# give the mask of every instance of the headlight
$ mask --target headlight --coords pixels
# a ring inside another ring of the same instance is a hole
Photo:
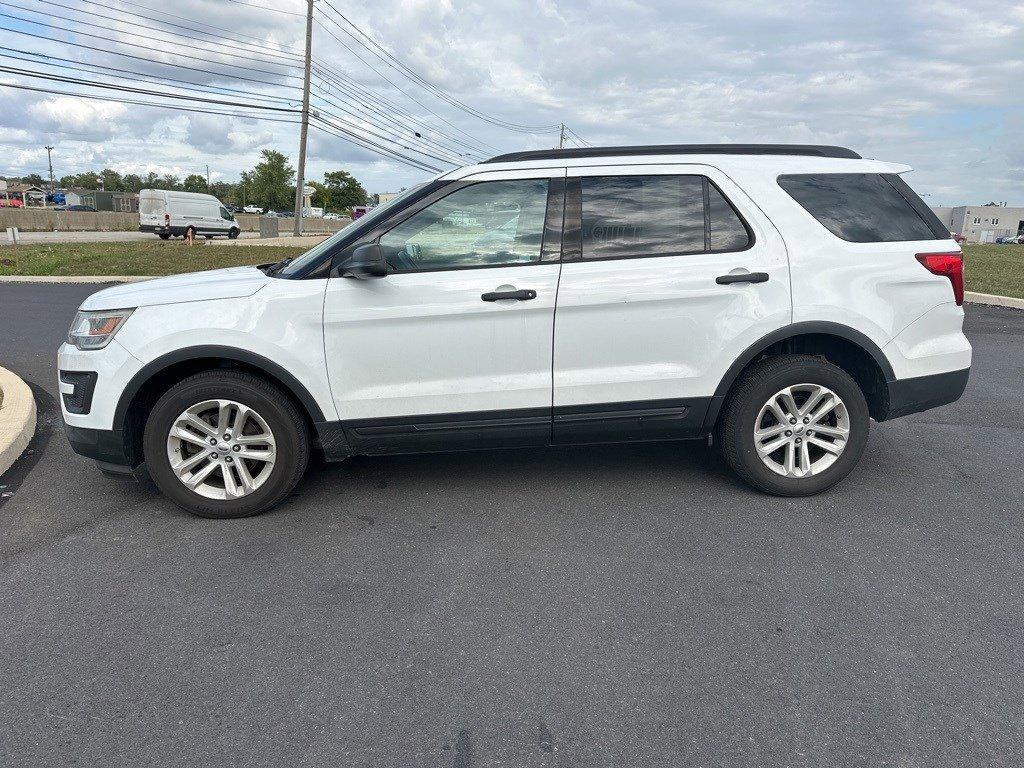
[[[75,317],[68,334],[68,343],[81,350],[96,350],[104,348],[110,341],[134,310],[130,309],[120,309],[103,311],[78,311]]]

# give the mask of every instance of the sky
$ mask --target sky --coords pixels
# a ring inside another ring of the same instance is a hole
[[[1024,3],[919,1],[795,2],[582,0],[459,2],[452,0],[317,0],[312,56],[331,83],[316,78],[313,106],[323,119],[361,133],[376,132],[384,146],[414,146],[435,156],[413,155],[419,163],[443,170],[500,152],[557,146],[560,121],[589,145],[755,142],[839,144],[869,156],[914,166],[905,178],[932,206],[997,201],[1024,206]],[[97,83],[120,83],[166,95],[174,86],[108,71],[75,71],[83,62],[217,87],[213,98],[236,101],[243,107],[188,105],[253,114],[252,103],[294,111],[300,103],[305,2],[298,0],[68,0],[23,0],[0,8],[0,85],[0,176],[47,172],[46,144],[52,145],[55,176],[110,167],[122,173],[210,173],[212,180],[234,181],[257,162],[262,148],[275,148],[297,162],[299,129],[293,112],[259,112],[266,119],[197,113],[7,88],[7,84],[148,100],[159,98],[31,78],[16,68]],[[348,169],[372,193],[403,189],[432,175],[313,128],[306,177],[319,181],[326,171]],[[384,63],[369,39],[403,63],[411,73]],[[123,52],[124,57],[78,47],[84,44]],[[159,24],[159,20],[194,27],[196,34]],[[48,54],[52,67],[23,52]],[[338,15],[343,13],[367,38],[356,34]]]

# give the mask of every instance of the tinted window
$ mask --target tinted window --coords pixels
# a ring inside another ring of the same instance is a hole
[[[936,239],[937,235],[909,201],[882,174],[808,174],[779,176],[778,184],[818,221],[838,237],[851,242],[878,242],[928,240]],[[937,237],[949,237],[947,232]]]
[[[711,251],[731,251],[742,250],[748,247],[750,238],[748,231],[736,212],[718,189],[712,184],[708,184],[708,214]]]
[[[582,201],[582,254],[585,259],[623,258],[637,256],[657,256],[678,253],[705,251],[703,182],[701,176],[610,176],[610,177],[581,177]]]
[[[482,182],[462,188],[424,208],[382,236],[380,240],[388,263],[397,271],[527,263],[540,261],[547,196],[548,179]]]

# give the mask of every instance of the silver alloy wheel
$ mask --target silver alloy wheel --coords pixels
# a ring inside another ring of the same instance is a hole
[[[799,478],[819,474],[829,468],[839,457],[847,445],[850,429],[850,419],[846,406],[836,393],[821,385],[806,383],[783,388],[767,401],[758,414],[753,431],[754,445],[763,463],[774,472],[785,477]]]
[[[248,496],[264,484],[272,472],[276,457],[276,446],[274,436],[268,424],[256,411],[236,401],[221,399],[212,399],[195,404],[181,413],[171,426],[167,440],[167,454],[172,470],[185,487],[209,499],[228,500]]]

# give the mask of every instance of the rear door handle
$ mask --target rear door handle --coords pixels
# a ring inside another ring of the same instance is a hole
[[[750,273],[733,273],[720,276],[716,278],[716,284],[725,285],[736,283],[762,283],[769,280],[769,274],[762,272],[754,272]]]
[[[490,292],[482,294],[481,299],[486,302],[492,302],[508,299],[522,301],[535,299],[537,295],[536,291],[531,289],[519,289],[521,290],[501,291]]]

